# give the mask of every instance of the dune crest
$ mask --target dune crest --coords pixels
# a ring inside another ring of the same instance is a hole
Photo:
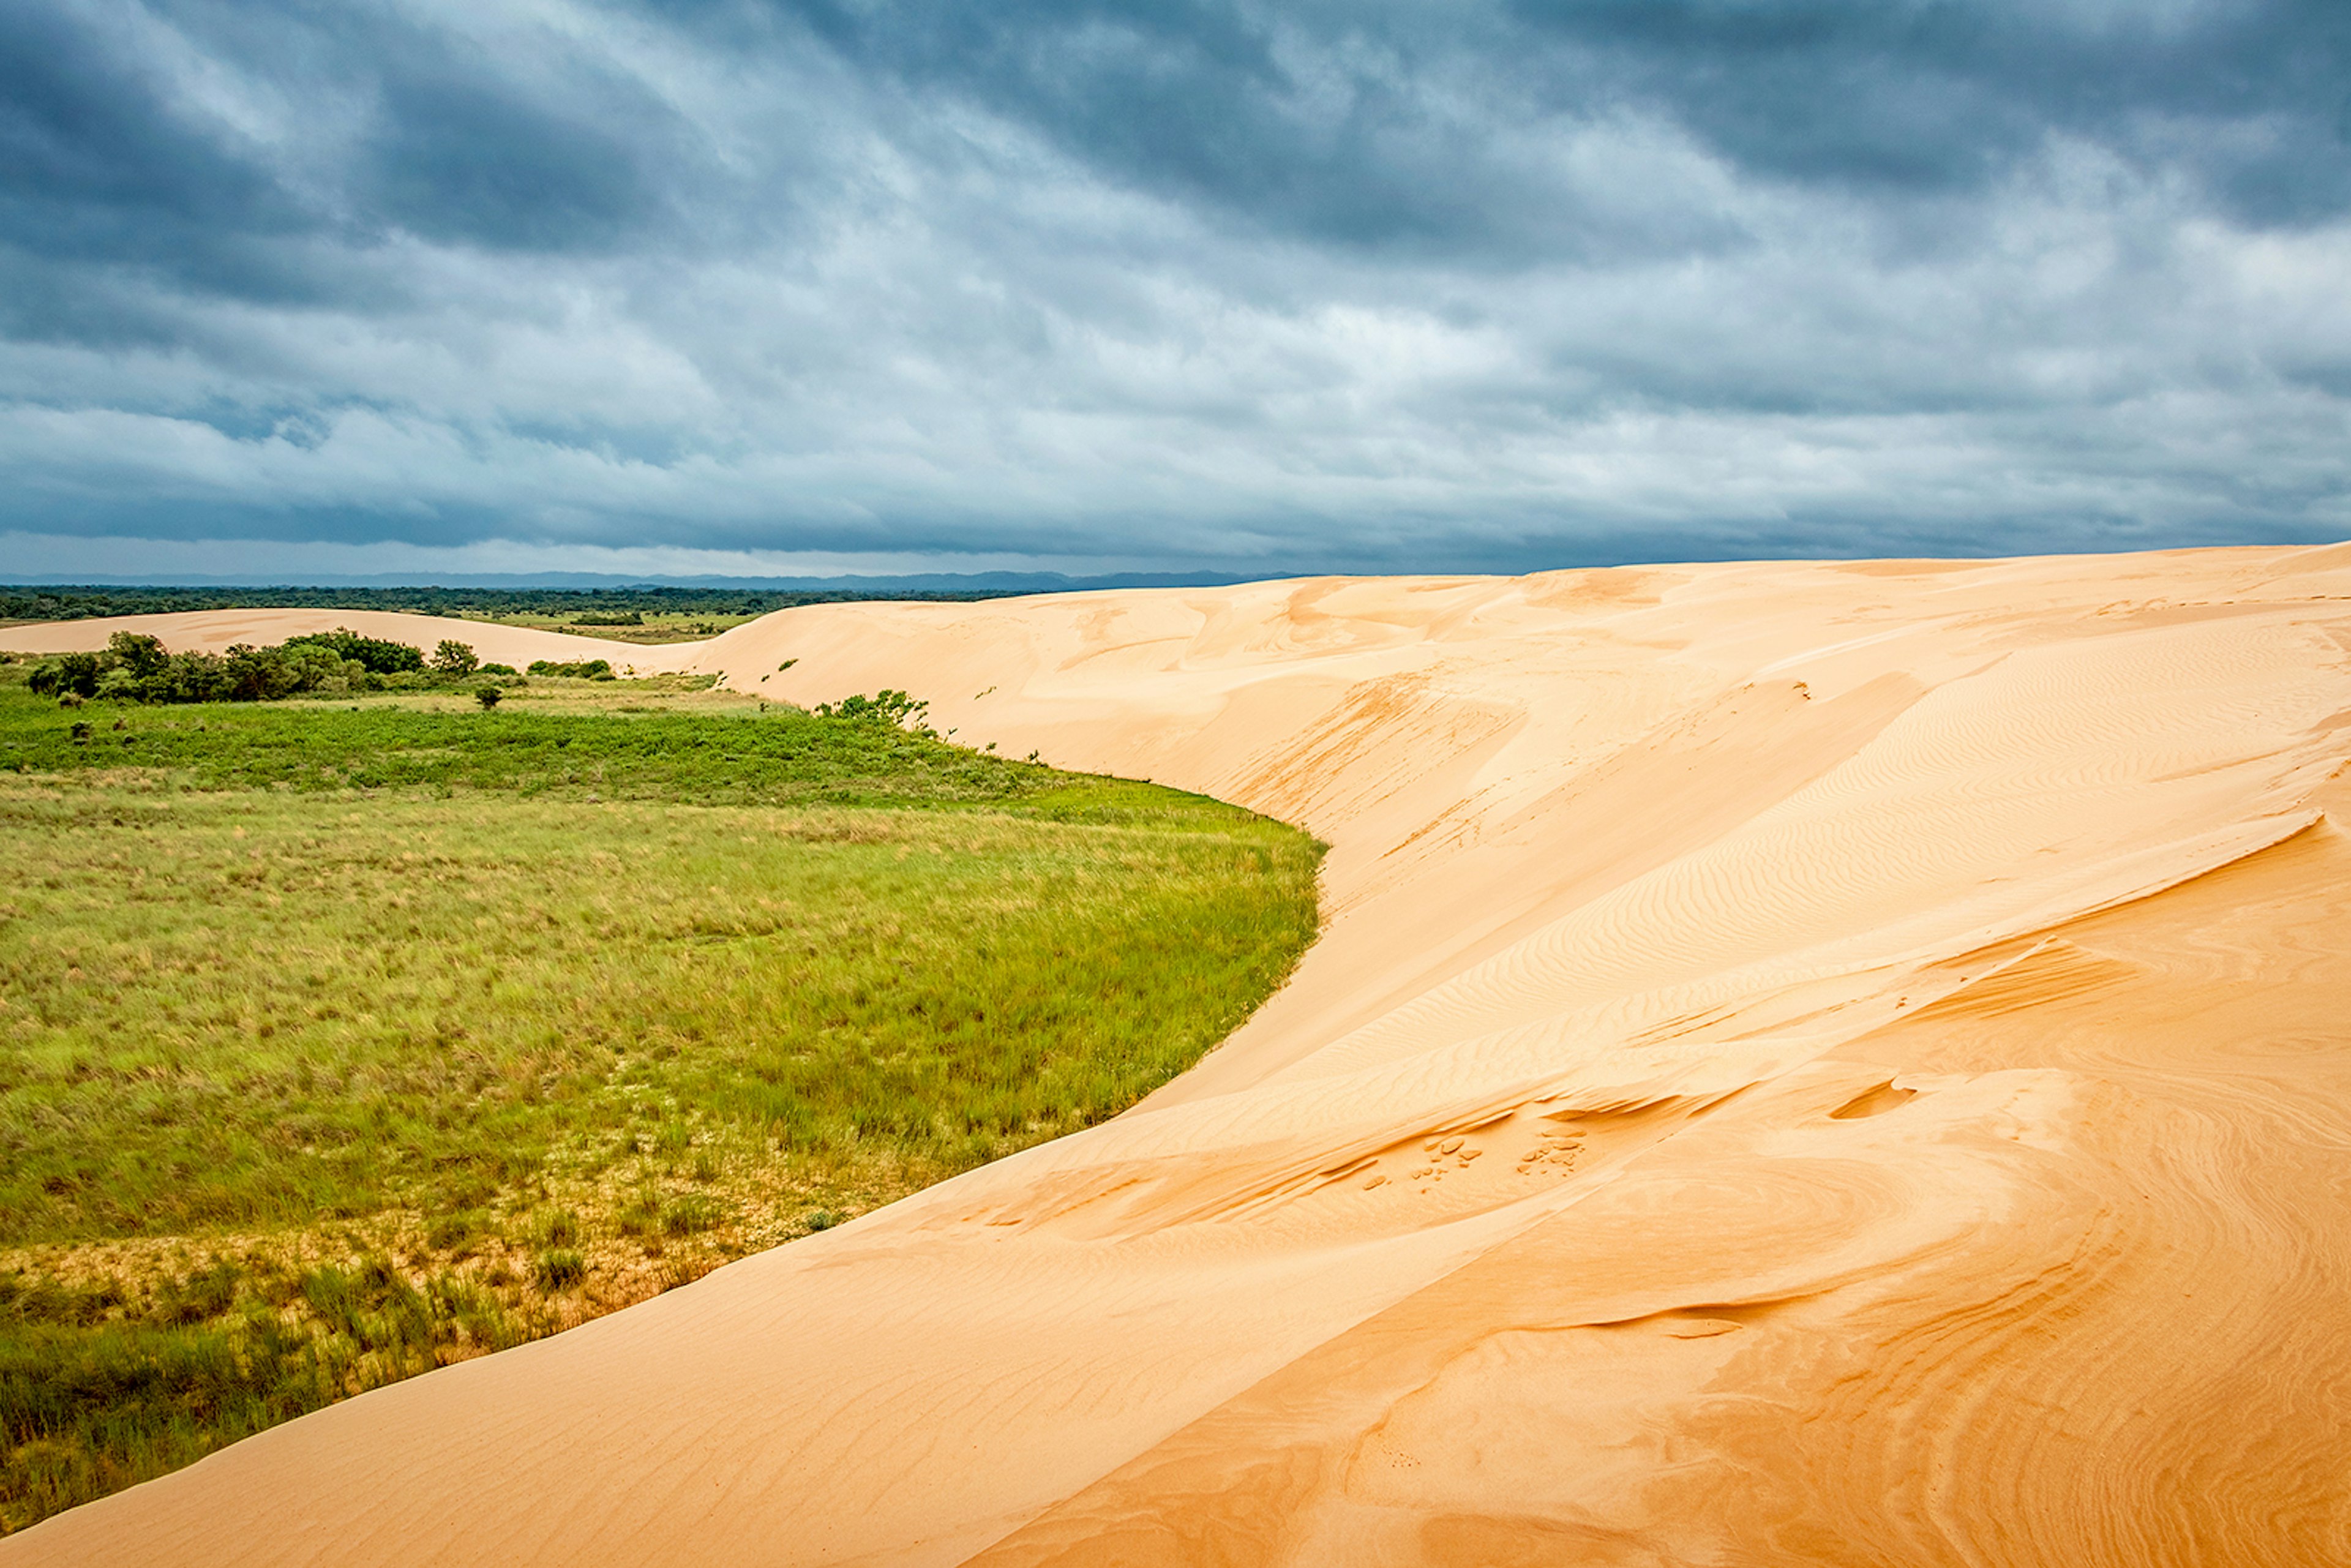
[[[903,686],[960,739],[1206,791],[1302,823],[1328,840],[1325,934],[1290,986],[1203,1064],[1127,1114],[556,1338],[364,1396],[0,1543],[0,1561],[52,1563],[2309,1563],[2351,1561],[2351,546],[2048,559],[1640,568],[1510,579],[1326,580],[946,605],[812,605],[649,656],[793,702]]]

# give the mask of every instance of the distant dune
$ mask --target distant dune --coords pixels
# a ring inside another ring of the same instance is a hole
[[[2351,546],[1962,563],[1730,564],[1489,579],[1314,580],[952,604],[838,604],[784,611],[703,643],[630,651],[640,665],[725,672],[732,687],[800,701],[903,686],[962,740],[1207,791],[1306,825],[1329,841],[1326,933],[1290,986],[1218,1051],[1138,1110],[549,1341],[362,1396],[0,1543],[5,1564],[2333,1563],[2351,1562]],[[291,619],[179,616],[166,641],[277,638]],[[485,655],[521,663],[557,639],[473,627]]]
[[[646,646],[525,627],[374,611],[319,609],[252,609],[100,618],[0,628],[0,650],[44,653],[102,649],[114,632],[125,631],[159,637],[172,651],[220,652],[234,644],[274,645],[292,637],[345,627],[360,634],[408,642],[430,654],[443,638],[473,645],[481,660],[523,667],[536,659],[560,662],[603,658],[647,674],[676,670],[706,644],[695,643]]]

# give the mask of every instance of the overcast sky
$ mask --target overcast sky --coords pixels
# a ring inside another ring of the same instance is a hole
[[[2345,0],[1562,0],[1236,4],[864,0],[5,0],[0,30],[0,572],[579,570],[675,573],[924,569],[1461,570],[1723,556],[1974,554],[2351,537],[2351,5]]]

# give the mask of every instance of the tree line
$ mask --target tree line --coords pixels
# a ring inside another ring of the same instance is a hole
[[[152,704],[268,701],[307,693],[434,689],[484,674],[517,676],[511,665],[482,664],[472,646],[453,639],[443,639],[430,659],[415,646],[340,629],[298,636],[274,646],[234,645],[219,654],[194,651],[170,653],[155,636],[118,631],[104,651],[52,655],[35,663],[26,678],[30,691],[68,702],[108,699]]]
[[[968,602],[1031,590],[1015,587],[953,591],[750,590],[654,586],[605,589],[204,587],[73,585],[0,585],[0,621],[42,622],[238,608],[291,608],[391,611],[444,616],[545,615],[583,625],[639,625],[647,614],[753,615],[810,603],[895,600]]]

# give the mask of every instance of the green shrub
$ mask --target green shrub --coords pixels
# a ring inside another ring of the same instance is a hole
[[[159,1322],[171,1325],[187,1325],[225,1314],[235,1301],[243,1271],[235,1263],[216,1259],[207,1268],[194,1271],[182,1280],[165,1280],[157,1291],[153,1315]]]
[[[528,666],[528,673],[534,675],[605,680],[615,679],[610,660],[602,658],[581,662],[552,662],[544,660],[535,661]]]
[[[89,653],[71,653],[46,658],[33,666],[27,676],[27,687],[37,695],[72,695],[87,698],[96,696],[102,667],[98,654]]]
[[[481,1232],[481,1221],[479,1214],[468,1207],[439,1216],[428,1226],[425,1235],[426,1245],[436,1252],[452,1252],[464,1246]]]
[[[534,1277],[541,1291],[551,1292],[575,1288],[584,1281],[586,1273],[585,1260],[580,1251],[564,1249],[550,1249],[538,1252],[534,1264]]]
[[[160,638],[151,635],[117,632],[110,637],[109,650],[134,679],[145,680],[161,674],[169,664],[170,656]]]
[[[819,716],[896,727],[909,727],[925,736],[933,733],[921,722],[928,707],[927,702],[913,699],[906,692],[886,689],[871,697],[860,694],[832,703],[819,704],[814,711]]]
[[[617,1214],[616,1222],[621,1233],[635,1239],[653,1234],[661,1228],[662,1210],[658,1193],[642,1192],[632,1197]]]
[[[246,702],[273,700],[316,689],[342,689],[376,680],[376,666],[402,663],[381,650],[400,648],[408,655],[408,668],[421,667],[416,650],[342,632],[296,638],[277,648],[236,644],[217,655],[194,652],[168,653],[156,637],[118,631],[104,652],[68,653],[44,661],[28,673],[27,686],[36,694],[149,703]],[[348,648],[356,648],[365,658],[346,657]]]
[[[237,643],[218,655],[192,651],[171,654],[152,635],[117,632],[104,652],[60,654],[40,661],[28,673],[26,685],[36,695],[76,701],[103,699],[153,704],[272,701],[306,693],[433,688],[487,673],[519,678],[510,665],[482,665],[469,644],[443,639],[429,666],[420,651],[404,643],[360,636],[340,627],[333,632],[296,636],[273,648]],[[608,661],[576,667],[596,679],[612,679]],[[476,695],[486,708],[497,701]]]
[[[712,1228],[717,1222],[718,1217],[716,1206],[708,1199],[698,1194],[688,1194],[674,1199],[663,1207],[661,1220],[663,1231],[670,1237],[684,1237]]]
[[[405,643],[365,637],[341,627],[328,632],[307,634],[287,639],[284,646],[290,648],[311,646],[329,650],[339,661],[356,661],[371,673],[393,674],[423,670],[425,660],[421,650]]]

